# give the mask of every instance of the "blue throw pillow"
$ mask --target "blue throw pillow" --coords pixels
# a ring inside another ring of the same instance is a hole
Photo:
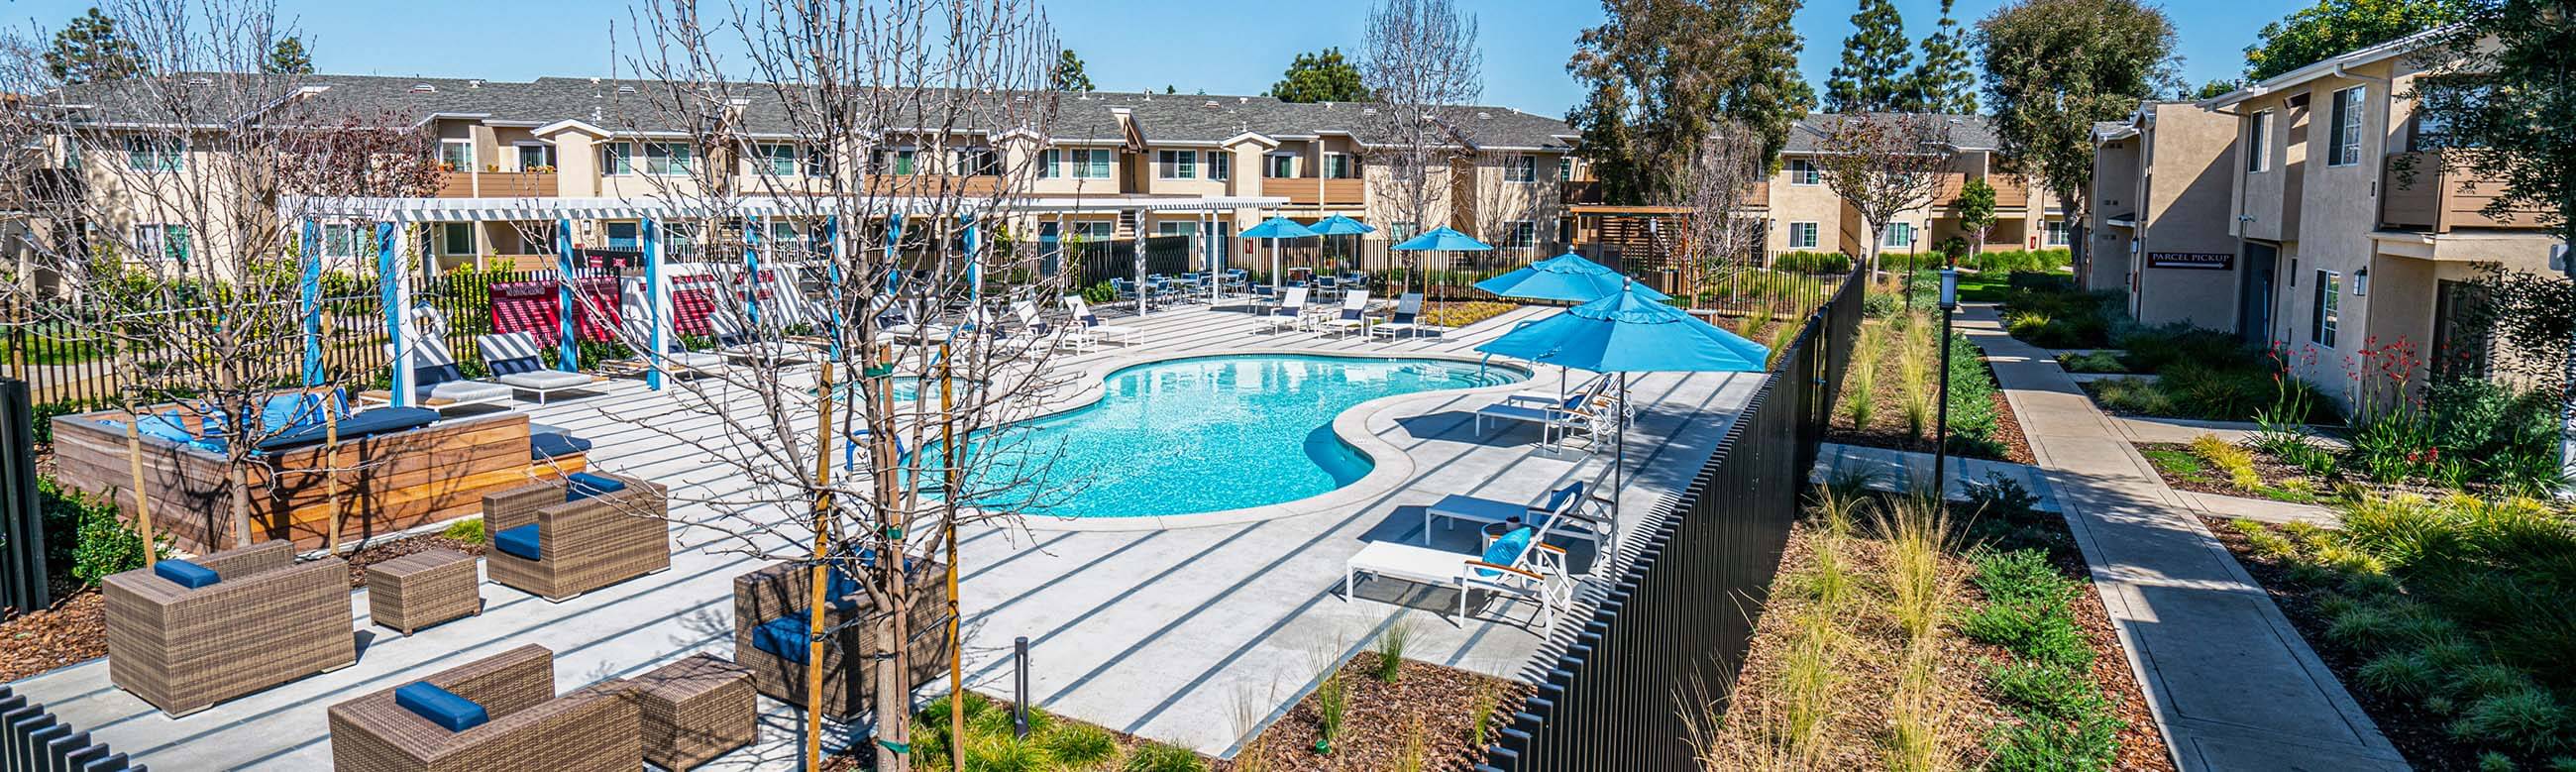
[[[1503,566],[1512,566],[1528,547],[1535,535],[1534,530],[1528,527],[1522,527],[1513,530],[1498,539],[1485,550],[1481,557],[1483,562]],[[1501,576],[1503,572],[1486,568],[1477,568],[1477,572],[1482,576],[1490,578]]]
[[[400,686],[394,691],[396,704],[427,720],[452,732],[459,732],[488,723],[488,713],[484,707],[442,688],[423,681]]]
[[[493,535],[492,540],[494,548],[503,553],[527,560],[536,561],[541,560],[540,537],[540,525],[532,523],[503,530]]]
[[[789,616],[770,620],[759,625],[752,632],[752,643],[756,649],[801,665],[807,662],[810,641],[810,620],[801,616]]]
[[[302,392],[272,394],[262,404],[260,415],[263,434],[274,435],[288,431],[305,421],[309,411],[310,402]],[[318,422],[318,415],[311,420]]]
[[[566,502],[577,501],[624,490],[627,484],[621,480],[583,472],[575,472],[565,476],[567,484]]]
[[[220,580],[219,575],[213,570],[185,560],[166,557],[155,562],[153,572],[157,576],[191,589],[201,588],[217,584]]]
[[[188,429],[175,410],[159,415],[146,415],[137,424],[138,432],[143,436],[156,438],[175,443],[185,444],[197,439]]]
[[[827,603],[844,610],[855,608],[864,594],[863,585],[842,566],[835,564],[827,570],[828,580],[826,590]]]

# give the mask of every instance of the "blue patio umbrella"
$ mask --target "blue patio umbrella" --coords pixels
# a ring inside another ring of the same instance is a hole
[[[1376,232],[1376,228],[1355,219],[1342,215],[1335,215],[1319,221],[1310,227],[1317,235],[1327,237],[1348,235],[1355,236]]]
[[[1478,351],[1563,367],[1617,375],[1619,379],[1619,407],[1612,419],[1619,434],[1615,461],[1618,487],[1624,487],[1624,423],[1627,410],[1627,374],[1635,372],[1762,372],[1768,368],[1769,349],[1642,294],[1634,282],[1624,282],[1617,292],[1516,329],[1477,347]]]
[[[1313,237],[1319,234],[1313,230],[1288,218],[1275,216],[1240,233],[1238,237],[1272,239],[1272,268],[1271,275],[1274,289],[1280,285],[1280,265],[1278,239]]]
[[[1390,251],[1490,251],[1492,246],[1451,228],[1444,226],[1406,240],[1391,247]]]
[[[1504,274],[1476,283],[1477,288],[1508,298],[1586,303],[1618,293],[1629,283],[1626,278],[1613,270],[1571,252],[1552,258],[1542,260]],[[1648,287],[1634,286],[1630,290],[1638,296],[1660,302],[1670,300],[1667,296]]]

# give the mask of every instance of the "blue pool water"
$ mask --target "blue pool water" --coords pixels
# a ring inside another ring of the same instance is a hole
[[[1040,481],[1024,490],[1053,492],[1016,507],[1032,514],[1080,517],[1156,516],[1216,511],[1280,503],[1317,495],[1352,483],[1371,471],[1372,462],[1331,433],[1333,417],[1362,402],[1393,395],[1497,385],[1526,380],[1525,371],[1445,360],[1276,355],[1236,355],[1175,360],[1121,369],[1107,377],[1102,400],[1086,407],[1020,424],[996,467],[1012,467]]]

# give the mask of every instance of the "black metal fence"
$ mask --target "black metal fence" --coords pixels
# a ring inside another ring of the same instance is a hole
[[[1541,666],[1541,685],[1478,769],[1499,772],[1567,772],[1599,770],[1694,771],[1701,769],[1693,744],[1694,726],[1706,726],[1706,716],[1685,715],[1702,697],[1723,703],[1747,652],[1817,454],[1860,322],[1863,281],[1846,281],[1829,302],[1816,311],[1684,494],[1661,511],[1628,547],[1626,570],[1617,576],[1595,613]]]
[[[24,695],[15,694],[10,687],[0,684],[0,769],[36,772],[112,772],[122,770],[138,771],[148,769],[145,765],[129,764],[127,756],[93,740],[90,734],[66,723]]]
[[[1136,278],[1136,242],[1130,238],[1113,240],[1077,242],[1063,245],[1065,264],[1073,267],[1076,272],[1072,282],[1073,286],[1086,287],[1116,278],[1132,281]],[[1145,272],[1151,274],[1177,274],[1200,270],[1204,262],[1192,249],[1193,238],[1185,235],[1172,236],[1152,236],[1145,239]]]
[[[0,620],[16,613],[50,607],[43,515],[36,488],[31,406],[25,382],[0,379]]]

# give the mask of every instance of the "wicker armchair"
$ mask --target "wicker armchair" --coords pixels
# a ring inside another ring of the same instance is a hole
[[[555,696],[552,651],[538,645],[526,645],[420,679],[480,705],[489,715],[487,723],[453,732],[398,705],[392,688],[332,705],[327,712],[335,770],[377,772],[513,770],[631,772],[644,766],[640,710],[624,681],[612,680]]]
[[[760,624],[784,617],[808,620],[811,568],[785,562],[738,576],[734,582],[735,662],[751,671],[756,692],[801,708],[807,703],[806,665],[759,648],[755,642]],[[851,603],[836,604],[826,613],[826,625],[839,629],[823,651],[825,715],[836,721],[847,721],[868,712],[875,684],[870,673],[852,673],[845,664],[872,645],[878,630],[868,625],[841,626],[868,614],[872,605],[863,592]],[[910,622],[912,632],[910,681],[917,686],[946,676],[950,651],[944,629],[948,612],[944,565],[924,562],[912,575],[916,600]]]
[[[172,715],[184,715],[210,707],[214,703],[352,664],[357,651],[346,561],[331,557],[296,565],[293,544],[280,540],[211,554],[189,561],[217,573],[218,583],[192,590],[143,568],[113,575],[103,581],[110,681]]]
[[[495,549],[485,556],[490,580],[557,601],[670,567],[666,488],[637,478],[592,472],[625,483],[626,489],[567,502],[564,484],[546,481],[484,497],[485,528],[491,535],[529,524],[539,524],[539,559],[530,560]]]

